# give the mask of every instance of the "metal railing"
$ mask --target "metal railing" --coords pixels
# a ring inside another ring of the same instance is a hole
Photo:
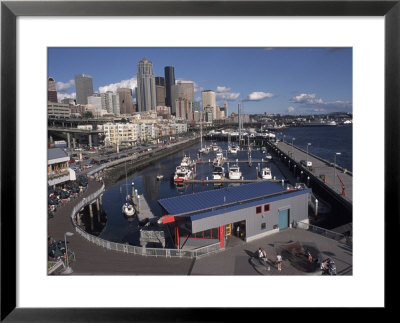
[[[349,237],[345,235],[316,226],[310,224],[306,222],[300,221],[293,223],[293,227],[306,230],[326,237],[330,239],[331,239],[342,242],[348,245],[348,246],[352,246],[352,239]]]
[[[79,211],[80,209],[89,204],[101,194],[105,189],[104,183],[101,188],[95,192],[87,196],[85,200],[81,200],[73,209],[71,215],[71,219],[77,233],[87,240],[97,245],[107,249],[121,252],[145,256],[189,258],[198,258],[221,250],[220,243],[215,243],[211,245],[191,250],[172,249],[162,248],[148,248],[126,244],[118,243],[110,241],[91,235],[80,228],[75,221],[75,216]]]

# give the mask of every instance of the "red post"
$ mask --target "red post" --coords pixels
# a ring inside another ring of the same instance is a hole
[[[220,226],[219,229],[219,235],[220,247],[223,248],[224,248],[224,241],[225,237],[224,232],[224,226]]]
[[[177,225],[175,225],[175,240],[176,244],[178,247],[179,250],[180,248],[180,244],[179,233],[179,229]]]

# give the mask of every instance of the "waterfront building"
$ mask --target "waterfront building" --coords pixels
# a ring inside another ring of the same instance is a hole
[[[76,100],[77,105],[78,104],[88,104],[87,98],[93,94],[93,83],[92,76],[91,76],[87,74],[80,74],[75,76]]]
[[[52,102],[48,102],[48,118],[58,119],[59,118],[66,118],[70,117],[71,113],[71,111],[68,104],[58,103]]]
[[[302,221],[308,221],[308,199],[312,189],[287,190],[277,183],[263,181],[261,182],[184,195],[170,198],[162,199],[158,201],[166,215],[161,219],[170,226],[170,231],[174,233],[176,246],[181,246],[180,238],[203,239],[212,239],[219,242],[221,247],[225,247],[225,237],[232,232],[247,242],[254,240],[290,227],[293,222]]]
[[[139,125],[134,123],[107,123],[103,125],[104,135],[104,139],[105,145],[109,145],[126,144],[134,144],[139,138]]]
[[[174,85],[175,85],[175,80],[174,67],[172,66],[167,66],[164,68],[165,78],[166,98],[166,102],[165,104],[170,107],[172,107],[171,90],[171,86]]]
[[[156,107],[156,92],[155,79],[153,71],[153,64],[144,57],[138,64],[137,81],[136,100],[137,98],[138,110],[139,112],[144,111],[154,110]]]
[[[64,183],[64,182],[72,180],[76,180],[76,175],[74,171],[69,167],[69,163],[70,158],[68,154],[64,150],[60,148],[52,148],[48,150],[48,169],[47,173],[48,177],[48,185],[53,186]]]
[[[202,91],[202,107],[204,112],[206,109],[210,109],[213,115],[213,120],[217,118],[217,113],[216,108],[217,110],[216,103],[216,95],[215,91],[209,90],[204,90],[206,91]]]
[[[58,102],[57,95],[56,86],[54,78],[50,77],[48,79],[48,101],[51,102],[57,103]]]
[[[135,112],[134,110],[132,93],[132,89],[128,88],[118,88],[117,91],[119,98],[120,114],[125,115],[131,115]]]
[[[69,107],[71,112],[71,115],[78,115],[82,116],[85,112],[85,110],[86,106],[84,105],[71,105],[70,103]]]
[[[172,123],[170,124],[171,130],[171,132],[174,134],[178,134],[187,132],[187,123]]]

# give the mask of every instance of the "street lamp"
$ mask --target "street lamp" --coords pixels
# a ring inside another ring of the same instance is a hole
[[[336,157],[337,155],[341,155],[341,152],[336,152],[334,156],[334,187],[335,187],[336,171]],[[335,189],[336,191],[336,188]]]
[[[308,164],[308,148],[311,144],[312,143],[307,143],[307,154],[306,163],[306,167]]]
[[[291,154],[293,159],[293,142],[296,138],[293,137],[292,140],[292,153]]]
[[[62,272],[65,274],[69,274],[73,272],[72,268],[69,266],[68,255],[67,241],[66,238],[68,236],[73,236],[73,233],[69,232],[66,232],[64,235],[65,244],[66,252],[66,267],[64,271]]]

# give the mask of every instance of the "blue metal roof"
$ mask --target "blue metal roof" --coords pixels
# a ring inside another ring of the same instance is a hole
[[[269,195],[287,191],[279,184],[267,181],[260,181],[262,182],[248,184],[232,187],[227,187],[215,190],[206,191],[192,194],[169,198],[158,200],[159,204],[170,214],[175,215],[183,213],[198,211],[204,210],[236,202],[244,201],[252,199],[265,197]]]
[[[238,204],[222,210],[225,212],[230,212],[253,206],[257,206],[265,203],[269,203],[285,198],[293,197],[298,195],[311,193],[311,189],[304,189],[306,190],[290,191],[286,191],[286,194],[277,196],[267,197],[265,199],[253,201],[245,204]],[[216,210],[211,210],[203,212],[194,213],[190,215],[191,221],[201,220],[201,219],[210,217],[221,214],[221,209]]]

